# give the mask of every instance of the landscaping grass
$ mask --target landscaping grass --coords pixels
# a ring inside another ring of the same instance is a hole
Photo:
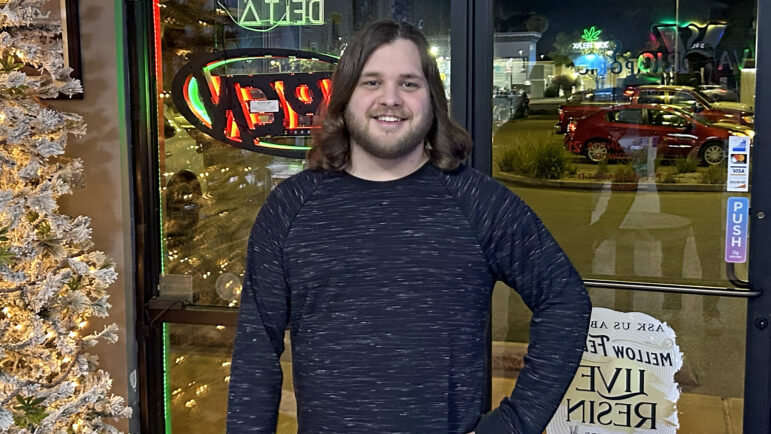
[[[495,159],[498,169],[505,172],[545,179],[559,179],[568,171],[576,171],[569,167],[572,157],[565,151],[561,141],[554,141],[553,133],[531,130],[524,131],[511,137],[507,143],[499,147]]]

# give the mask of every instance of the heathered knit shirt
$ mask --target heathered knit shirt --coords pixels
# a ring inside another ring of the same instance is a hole
[[[556,409],[573,376],[582,355],[591,307],[580,277],[537,217],[516,195],[487,176],[465,166],[448,174],[428,163],[410,175],[390,182],[367,181],[350,175],[305,171],[281,183],[264,203],[251,233],[231,373],[227,421],[229,433],[268,433],[275,432],[282,380],[279,358],[284,349],[284,330],[290,330],[299,433],[498,433],[541,433]],[[515,288],[533,312],[528,353],[513,394],[495,410],[483,416],[487,395],[487,329],[493,285],[498,279]]]

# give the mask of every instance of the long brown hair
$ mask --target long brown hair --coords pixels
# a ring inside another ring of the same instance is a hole
[[[307,156],[309,167],[314,170],[342,171],[350,164],[350,135],[344,119],[345,108],[357,84],[364,65],[373,51],[383,45],[391,43],[398,39],[405,39],[415,43],[420,54],[422,69],[427,81],[433,114],[433,121],[426,138],[426,150],[430,161],[439,168],[445,171],[455,170],[466,158],[471,151],[472,143],[469,134],[456,122],[450,117],[444,89],[435,59],[430,55],[428,43],[420,31],[408,23],[397,23],[391,20],[380,20],[356,33],[345,50],[332,76],[332,92],[326,110],[321,114],[322,122],[321,128],[314,134],[313,145]]]

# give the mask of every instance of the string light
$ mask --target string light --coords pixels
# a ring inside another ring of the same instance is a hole
[[[196,396],[199,396],[208,392],[208,386],[209,385],[205,384],[196,389],[195,394],[196,392]]]

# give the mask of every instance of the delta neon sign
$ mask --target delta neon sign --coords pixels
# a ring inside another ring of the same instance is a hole
[[[182,116],[198,129],[216,139],[242,149],[273,155],[302,158],[310,148],[292,138],[308,137],[314,128],[313,119],[327,101],[331,90],[331,70],[338,59],[330,56],[290,49],[238,49],[206,54],[195,58],[177,72],[172,82],[172,100]],[[244,62],[249,64],[266,63],[277,60],[301,60],[318,66],[319,72],[291,72],[264,74],[231,74],[228,70],[243,70],[243,68],[228,68]]]
[[[238,3],[236,23],[240,26],[252,30],[260,30],[266,27],[302,25],[324,25],[324,0],[239,0]]]

